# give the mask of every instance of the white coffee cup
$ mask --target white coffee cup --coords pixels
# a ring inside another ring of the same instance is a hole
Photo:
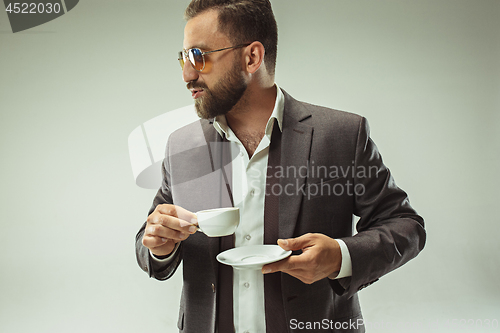
[[[230,235],[234,233],[239,224],[240,217],[239,215],[239,207],[230,207],[226,208],[220,208],[198,211],[196,214],[198,222],[198,230],[210,237],[218,237]]]

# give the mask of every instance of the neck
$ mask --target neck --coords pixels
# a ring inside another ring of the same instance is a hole
[[[273,84],[266,87],[251,87],[250,84],[244,95],[235,107],[225,116],[228,124],[236,135],[241,132],[248,133],[264,133],[267,122],[273,111],[277,95],[276,86]]]

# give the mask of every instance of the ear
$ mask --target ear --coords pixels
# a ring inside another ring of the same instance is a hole
[[[255,41],[246,47],[245,54],[245,64],[247,72],[252,74],[256,72],[260,68],[263,63],[264,58],[265,54],[265,49],[262,43],[257,41]]]

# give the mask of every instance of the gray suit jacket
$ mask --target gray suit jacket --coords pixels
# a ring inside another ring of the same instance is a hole
[[[287,274],[281,273],[283,303],[290,332],[303,332],[301,324],[317,323],[315,331],[328,332],[364,332],[357,292],[414,257],[423,249],[426,237],[423,220],[411,207],[406,193],[397,187],[370,137],[366,119],[357,115],[299,102],[285,92],[285,102],[282,135],[281,161],[284,170],[280,181],[279,238],[292,238],[311,232],[342,239],[348,247],[352,262],[352,277],[336,280],[324,279],[308,285]],[[154,200],[150,214],[158,204],[173,203],[192,211],[232,205],[226,183],[231,184],[231,152],[209,120],[200,120],[177,131],[170,136],[163,165],[163,183]],[[182,260],[184,281],[180,307],[178,326],[181,332],[215,332],[217,303],[218,263],[215,258],[219,251],[220,239],[207,237],[201,233],[194,234],[182,243],[172,264],[162,267],[151,260],[147,249],[141,244],[145,224],[136,236],[136,253],[139,266],[151,276],[162,281],[171,277]],[[361,217],[356,226],[357,234],[353,235],[352,215]],[[227,177],[220,171],[225,167]]]

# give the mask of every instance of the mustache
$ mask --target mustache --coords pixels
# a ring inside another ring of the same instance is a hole
[[[204,89],[208,89],[207,85],[203,83],[200,83],[190,82],[186,85],[187,87],[187,89],[197,89],[199,88]]]

